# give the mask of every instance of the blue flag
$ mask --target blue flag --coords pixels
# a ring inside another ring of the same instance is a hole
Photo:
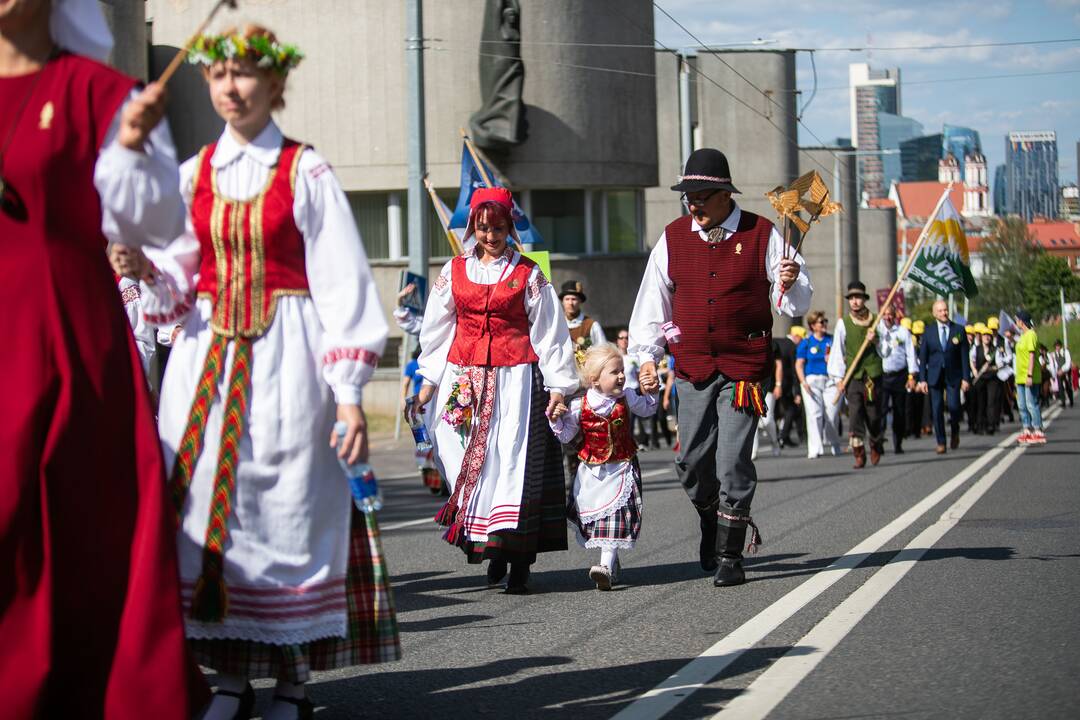
[[[460,187],[458,200],[449,224],[450,228],[462,232],[466,229],[469,214],[469,205],[474,189],[486,187],[482,175],[465,143],[463,141],[462,154]],[[531,224],[528,217],[521,208],[516,199],[514,199],[512,218],[521,243],[537,245],[543,244],[543,239]],[[486,164],[483,169],[495,187],[504,187]]]

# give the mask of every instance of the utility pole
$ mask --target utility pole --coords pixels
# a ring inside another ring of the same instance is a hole
[[[422,183],[426,173],[424,90],[422,0],[406,0],[406,47],[408,98],[407,127],[408,135],[408,184],[407,188],[408,208],[408,241],[409,271],[427,278],[429,262],[427,222],[428,218],[426,193]]]

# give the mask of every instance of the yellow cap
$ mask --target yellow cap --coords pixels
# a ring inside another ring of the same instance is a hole
[[[981,335],[986,334],[992,334],[990,330],[985,323],[979,322],[974,325],[975,332]]]
[[[900,321],[900,325],[906,329],[911,330],[913,324],[910,318],[906,317],[902,317]]]
[[[965,332],[970,335],[975,333],[975,326],[970,324],[969,324],[965,326]]]
[[[989,330],[997,330],[1000,328],[999,317],[989,317],[986,324]]]
[[[808,333],[806,328],[802,326],[792,326],[790,330],[790,334],[794,335],[801,338],[806,338]]]
[[[925,329],[925,325],[924,321],[920,320],[915,320],[912,324],[911,330],[914,335],[920,335],[924,333]]]

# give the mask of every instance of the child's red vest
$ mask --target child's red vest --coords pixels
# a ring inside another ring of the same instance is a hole
[[[600,464],[630,460],[636,455],[636,447],[630,431],[630,412],[624,398],[617,401],[609,416],[604,417],[594,412],[589,405],[586,396],[582,400],[582,407],[580,423],[584,444],[578,455],[583,462],[590,464]]]
[[[465,256],[457,256],[451,263],[451,284],[457,315],[456,333],[447,360],[459,366],[484,366],[493,367],[512,366],[536,362],[538,358],[532,346],[529,333],[530,328],[525,306],[525,294],[530,273],[535,263],[522,255],[506,279],[498,283],[489,285],[474,283],[467,277]]]
[[[691,228],[691,216],[684,216],[667,225],[668,273],[674,288],[672,299],[673,321],[681,330],[681,342],[669,344],[669,351],[675,356],[675,375],[691,382],[707,381],[719,373],[732,380],[759,381],[767,374],[771,360],[771,333],[770,283],[766,275],[766,255],[773,223],[743,209],[737,231],[722,242],[709,243]]]

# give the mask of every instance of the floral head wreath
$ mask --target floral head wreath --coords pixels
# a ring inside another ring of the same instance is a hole
[[[266,34],[255,34],[247,37],[238,32],[224,35],[203,35],[197,39],[189,52],[187,59],[188,63],[209,66],[232,59],[253,59],[258,67],[273,70],[284,75],[297,66],[304,56],[296,46],[285,44],[272,40]]]

